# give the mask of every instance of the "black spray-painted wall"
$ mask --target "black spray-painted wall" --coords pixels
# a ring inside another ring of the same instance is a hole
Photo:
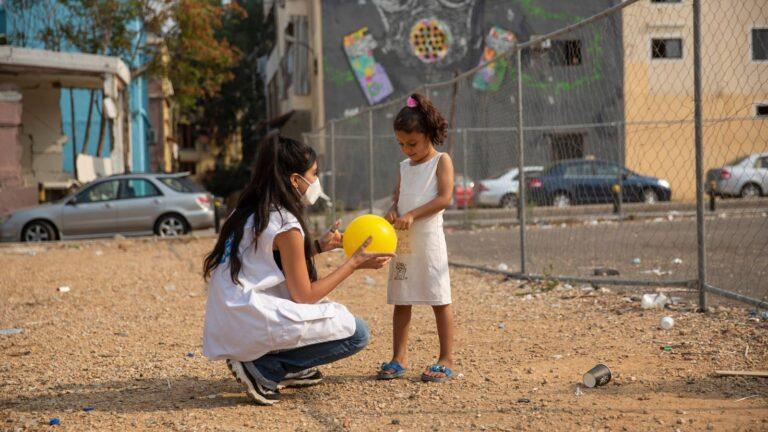
[[[324,0],[323,7],[324,80],[326,119],[340,118],[354,109],[390,100],[422,85],[451,79],[455,73],[474,68],[487,52],[486,47],[504,50],[516,41],[523,42],[582,20],[617,4],[616,0]],[[623,120],[623,69],[621,17],[615,14],[562,37],[539,50],[526,51],[523,55],[524,110],[526,127],[535,128],[526,132],[526,165],[546,165],[558,159],[589,156],[621,162],[623,141],[620,125],[608,124]],[[455,127],[495,127],[514,126],[516,119],[516,64],[512,61],[497,65],[496,76],[472,77],[463,80],[457,99]],[[468,173],[475,178],[482,178],[516,164],[517,154],[514,132],[470,132],[467,136],[470,151]],[[445,112],[449,109],[452,90],[447,88],[429,94]],[[461,157],[460,144],[456,138],[454,151]]]

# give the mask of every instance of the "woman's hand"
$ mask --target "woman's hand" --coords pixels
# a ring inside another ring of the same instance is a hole
[[[409,230],[412,225],[413,225],[414,219],[413,215],[410,213],[406,213],[406,214],[396,219],[394,223],[394,228],[398,230]]]
[[[398,216],[396,209],[392,209],[387,212],[387,213],[385,217],[386,220],[392,224],[397,220]]]
[[[339,230],[341,220],[337,220],[329,230],[318,240],[321,248],[321,252],[325,252],[336,249],[342,247],[343,239],[343,234]]]
[[[369,237],[356,251],[349,259],[352,265],[355,270],[364,269],[380,269],[387,265],[396,254],[380,253],[368,253],[364,250],[369,246],[372,241],[372,237]]]

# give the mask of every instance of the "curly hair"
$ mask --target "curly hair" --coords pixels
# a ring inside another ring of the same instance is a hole
[[[394,130],[408,133],[417,132],[425,134],[435,146],[439,146],[443,144],[447,135],[447,129],[448,123],[436,107],[424,96],[418,93],[414,93],[409,96],[416,102],[414,107],[406,106],[402,108],[395,118],[393,125]]]

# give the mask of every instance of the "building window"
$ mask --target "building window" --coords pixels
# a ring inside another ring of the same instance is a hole
[[[673,38],[655,39],[655,38],[651,40],[652,59],[682,59],[682,38]]]
[[[582,61],[581,40],[553,40],[551,43],[552,50],[551,51],[554,64],[562,66],[573,66],[581,64]]]
[[[753,28],[751,32],[752,59],[756,61],[764,61],[768,60],[768,28]]]
[[[755,104],[755,116],[761,118],[768,118],[768,103],[758,103],[760,104]]]
[[[553,162],[570,159],[579,159],[584,157],[584,135],[579,133],[572,133],[568,134],[553,134],[549,136],[552,150],[552,160]]]

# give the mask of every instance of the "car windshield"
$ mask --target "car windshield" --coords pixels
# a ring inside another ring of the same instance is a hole
[[[490,179],[495,180],[500,178],[507,174],[512,170],[510,169],[508,169],[498,174],[491,177],[490,178]]]
[[[175,191],[185,193],[189,193],[204,192],[205,190],[187,177],[159,177],[158,180]]]
[[[742,156],[740,157],[735,159],[725,164],[727,166],[734,166],[739,165],[750,156]]]

